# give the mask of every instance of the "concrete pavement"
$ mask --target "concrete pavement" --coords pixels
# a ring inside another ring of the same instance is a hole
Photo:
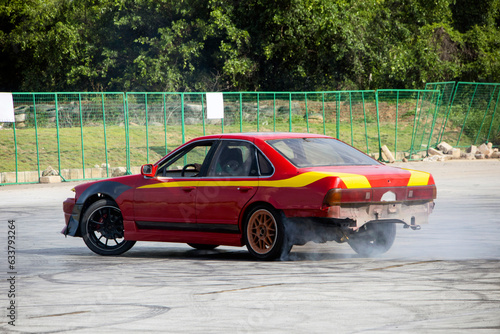
[[[438,199],[429,225],[423,225],[420,231],[403,230],[400,226],[394,246],[387,254],[376,258],[363,258],[355,254],[347,244],[310,244],[293,248],[289,261],[265,262],[254,261],[244,248],[221,247],[213,251],[197,251],[184,244],[138,242],[132,250],[120,257],[101,257],[88,250],[80,238],[64,238],[59,232],[63,226],[62,201],[73,194],[70,190],[74,183],[10,186],[0,187],[0,271],[2,278],[0,285],[0,333],[131,333],[141,332],[174,333],[252,333],[259,332],[290,333],[334,332],[338,333],[383,332],[464,332],[499,333],[500,329],[500,221],[497,211],[500,200],[500,160],[397,164],[405,168],[413,168],[432,172],[438,185]],[[11,288],[7,248],[9,220],[15,220],[15,298],[8,297]],[[15,326],[9,325],[10,300],[15,300],[16,313]]]

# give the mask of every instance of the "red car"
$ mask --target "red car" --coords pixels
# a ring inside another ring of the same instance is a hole
[[[131,175],[82,184],[75,187],[75,198],[68,198],[63,204],[66,222],[63,234],[81,237],[91,250],[100,255],[118,255],[128,250],[138,241],[159,241],[187,243],[196,249],[213,249],[219,245],[246,246],[251,255],[259,259],[270,260],[288,254],[293,245],[302,245],[309,241],[322,242],[330,241],[347,242],[358,254],[371,255],[384,253],[392,246],[396,233],[396,223],[416,229],[428,221],[436,196],[436,187],[432,176],[428,173],[385,166],[349,145],[328,136],[292,133],[243,133],[206,136],[191,140],[170,153],[156,163],[142,166],[141,175]]]

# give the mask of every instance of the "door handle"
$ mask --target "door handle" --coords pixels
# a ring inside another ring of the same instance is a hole
[[[239,190],[241,192],[246,192],[253,189],[253,187],[238,187],[237,190]]]
[[[195,189],[197,188],[195,187],[183,187],[182,190],[186,192],[190,192],[194,190]]]

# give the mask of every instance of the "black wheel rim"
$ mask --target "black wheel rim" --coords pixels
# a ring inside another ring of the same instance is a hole
[[[92,212],[87,221],[88,236],[90,241],[96,246],[102,249],[110,250],[120,248],[126,241],[124,238],[123,217],[122,219],[121,211],[117,208],[112,206],[105,206],[99,208]]]

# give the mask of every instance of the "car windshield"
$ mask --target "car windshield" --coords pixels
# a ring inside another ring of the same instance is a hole
[[[328,166],[363,165],[378,165],[379,163],[375,160],[346,144],[332,138],[286,138],[288,139],[269,140],[268,143],[281,154],[296,166],[301,168],[305,167]]]

